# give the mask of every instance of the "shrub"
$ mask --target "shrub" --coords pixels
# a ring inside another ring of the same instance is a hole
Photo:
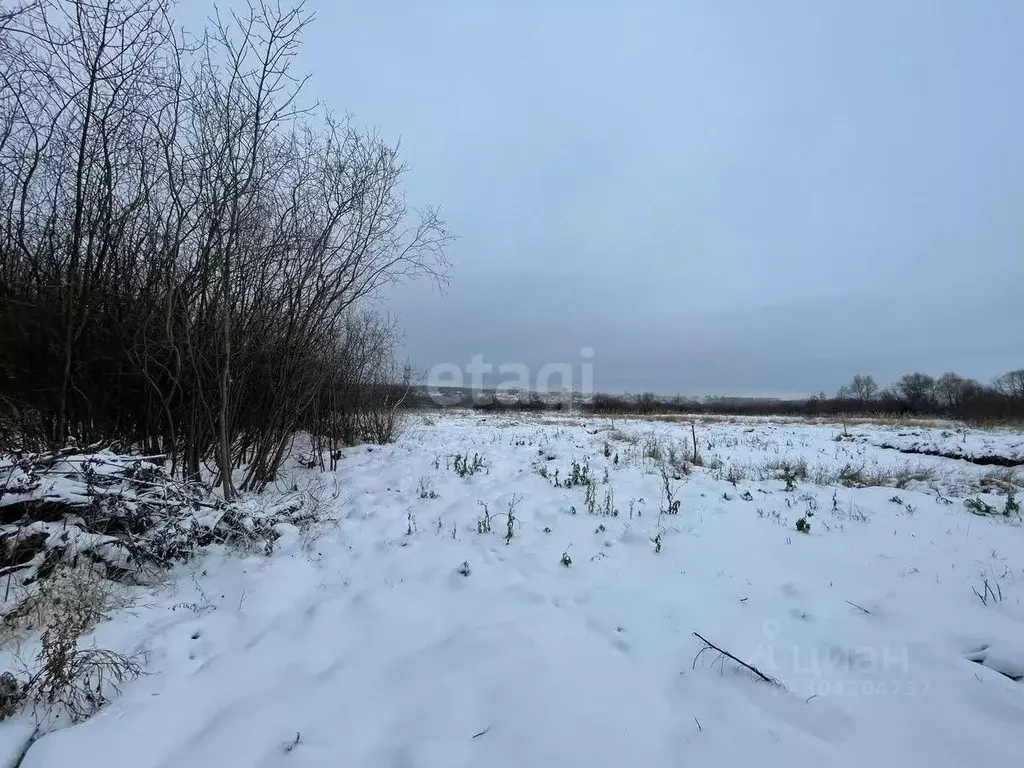
[[[967,509],[974,514],[981,516],[995,515],[997,512],[996,508],[981,499],[981,498],[967,498],[964,503]]]
[[[491,533],[492,528],[491,524],[492,518],[487,504],[481,500],[478,500],[478,505],[482,507],[483,511],[483,516],[477,520],[477,530],[479,534],[486,534]]]
[[[663,453],[661,443],[655,434],[649,434],[644,438],[643,451],[644,457],[660,463],[663,457]]]
[[[457,454],[454,456],[453,467],[455,473],[462,478],[474,475],[485,468],[484,460],[480,455],[475,453],[471,462],[468,453],[464,454]]]
[[[730,465],[725,476],[725,480],[730,483],[735,487],[746,478],[743,471],[734,465]]]
[[[142,673],[137,659],[111,650],[79,647],[81,639],[112,611],[127,604],[122,593],[95,568],[80,568],[61,568],[43,584],[33,599],[23,601],[16,612],[5,617],[8,627],[17,626],[27,630],[41,626],[40,647],[32,661],[24,664],[20,680],[8,671],[3,677],[0,709],[9,712],[18,707],[31,706],[38,717],[67,717],[73,722],[78,722],[92,715],[118,693],[121,685]]]
[[[0,495],[6,495],[5,515],[14,521],[0,535],[0,567],[16,567],[23,581],[46,577],[57,564],[83,558],[102,565],[108,577],[125,582],[153,577],[176,562],[188,559],[201,547],[217,542],[270,553],[278,536],[277,528],[283,522],[302,527],[313,523],[317,512],[305,509],[307,497],[297,493],[267,507],[245,502],[226,503],[211,496],[203,486],[172,479],[163,468],[137,457],[118,455],[94,448],[84,452],[69,450],[0,461]]]
[[[659,513],[664,514],[674,515],[678,514],[680,507],[680,500],[675,498],[678,488],[673,487],[670,481],[670,476],[664,467],[661,468],[662,486],[662,507]]]
[[[591,472],[588,460],[581,464],[576,461],[572,461],[570,473],[562,485],[567,488],[575,486],[588,486],[592,485],[594,481]]]
[[[111,650],[77,647],[87,627],[88,616],[68,612],[63,619],[48,626],[41,636],[41,648],[36,659],[39,669],[27,682],[28,698],[33,700],[37,708],[42,705],[50,715],[66,713],[74,723],[89,717],[118,695],[122,684],[139,676],[142,670],[137,660]]]
[[[1020,515],[1020,504],[1015,500],[1015,496],[1012,492],[1007,495],[1004,507],[1003,514],[1005,516],[1009,516],[1013,514]]]
[[[629,445],[637,445],[639,442],[639,437],[632,433],[628,433],[618,429],[614,429],[607,433],[610,440],[627,443]]]

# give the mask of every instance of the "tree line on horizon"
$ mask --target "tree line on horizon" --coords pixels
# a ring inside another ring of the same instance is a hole
[[[888,387],[880,387],[871,375],[857,374],[832,397],[823,392],[801,399],[741,398],[717,397],[698,399],[681,396],[666,398],[647,392],[637,395],[619,395],[598,392],[588,399],[578,398],[574,405],[584,411],[599,414],[630,413],[634,414],[687,413],[754,415],[838,415],[877,414],[939,416],[970,421],[1024,421],[1024,368],[1000,375],[987,386],[974,379],[949,372],[936,377],[920,372],[906,374]],[[455,398],[450,392],[445,395],[447,405],[485,410],[523,410],[527,411],[564,410],[569,404],[558,398],[546,399],[538,393],[475,392],[465,389]],[[407,404],[427,407],[438,404],[427,391],[418,391]]]
[[[971,378],[948,372],[936,377],[919,372],[905,374],[888,387],[880,387],[871,375],[857,374],[832,397],[823,392],[805,399],[775,400],[712,398],[700,401],[676,398],[667,403],[648,393],[632,399],[603,394],[595,395],[586,409],[596,413],[681,411],[715,414],[790,415],[857,415],[874,414],[939,416],[970,421],[1024,421],[1024,369],[1017,369],[998,376],[987,386]]]

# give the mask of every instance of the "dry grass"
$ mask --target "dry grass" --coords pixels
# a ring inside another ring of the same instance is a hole
[[[756,479],[763,481],[776,479],[783,480],[788,478],[793,481],[800,480],[808,480],[810,469],[805,460],[770,459],[752,467],[752,472]]]
[[[661,442],[657,436],[653,434],[649,434],[644,437],[643,444],[643,456],[655,462],[662,462],[664,455]]]
[[[1024,474],[1020,473],[1014,468],[1005,468],[995,469],[985,473],[978,481],[978,486],[982,492],[1002,494],[1016,493],[1024,489]]]
[[[632,445],[637,445],[640,440],[639,436],[633,433],[624,432],[622,429],[611,429],[607,434],[607,438],[612,441],[620,442]]]
[[[701,466],[708,470],[715,471],[722,470],[725,466],[724,460],[716,456],[705,458],[702,455],[700,466]]]
[[[728,468],[724,475],[724,480],[731,483],[734,487],[746,480],[746,474],[740,467],[733,465]]]
[[[863,425],[874,425],[900,427],[955,428],[964,426],[961,422],[937,417],[918,417],[890,414],[855,415],[847,418],[839,417],[806,417],[801,420],[805,423],[854,426]]]
[[[827,465],[809,465],[805,459],[772,459],[744,467],[733,465],[717,473],[718,477],[734,484],[750,478],[760,481],[777,480],[793,482],[806,482],[822,486],[838,485],[861,488],[872,487],[892,487],[902,489],[914,482],[927,482],[933,480],[936,473],[930,467],[909,464],[897,467],[869,466],[865,464],[839,467]]]
[[[91,618],[88,614],[76,614],[70,609],[60,622],[54,622],[43,632],[40,650],[36,658],[37,671],[26,682],[26,698],[33,703],[37,718],[42,711],[47,715],[66,715],[74,723],[87,719],[119,694],[122,684],[138,677],[143,672],[138,660],[107,649],[79,648],[79,642]]]
[[[665,454],[665,463],[671,472],[678,477],[690,474],[692,467],[691,461],[693,454],[692,449],[686,444],[682,446],[671,441],[667,443]]]
[[[643,458],[652,462],[661,470],[667,470],[673,477],[678,478],[690,474],[694,465],[692,447],[689,441],[678,441],[661,437],[654,433],[648,433],[643,438],[640,449]]]
[[[922,483],[929,482],[935,478],[935,472],[933,469],[919,465],[914,466],[906,465],[891,471],[885,477],[886,482],[876,483],[879,485],[889,485],[901,489],[905,488],[912,483]]]
[[[646,416],[638,415],[635,417],[640,419],[672,423],[684,423],[688,424],[693,423],[700,425],[727,424],[739,423],[742,417],[696,414],[655,414]]]
[[[39,580],[28,586],[2,584],[7,597],[6,603],[12,607],[0,616],[0,649],[22,642],[29,635],[44,628],[63,617],[68,607],[72,606],[78,612],[92,617],[89,629],[98,622],[107,618],[114,612],[128,608],[132,602],[124,586],[108,579],[99,568],[91,565],[83,565],[78,567],[59,566],[49,577]]]
[[[111,650],[79,646],[81,639],[112,612],[127,607],[128,601],[123,589],[88,568],[64,568],[50,576],[36,591],[21,602],[16,610],[3,617],[6,640],[10,640],[37,629],[41,630],[38,649],[30,661],[22,660],[19,673],[4,672],[4,690],[13,689],[17,693],[6,697],[4,712],[10,715],[22,707],[31,707],[37,719],[49,717],[66,717],[73,723],[89,717],[119,693],[121,684],[140,675],[142,670],[138,660]],[[22,658],[19,651],[14,658]]]
[[[525,411],[516,413],[516,421],[512,422],[514,424],[530,422],[548,425],[577,427],[581,425],[583,419],[588,416],[585,414],[567,415],[560,412],[536,412]]]
[[[919,465],[911,465],[907,464],[900,467],[859,466],[847,465],[840,469],[832,483],[824,483],[829,484],[837,483],[849,487],[892,487],[900,489],[904,489],[914,482],[927,482],[933,480],[936,473],[933,469]]]

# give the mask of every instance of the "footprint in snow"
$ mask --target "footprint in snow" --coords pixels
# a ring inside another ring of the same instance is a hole
[[[791,597],[795,597],[801,594],[800,588],[795,584],[791,582],[787,582],[781,586],[780,591],[785,595]]]

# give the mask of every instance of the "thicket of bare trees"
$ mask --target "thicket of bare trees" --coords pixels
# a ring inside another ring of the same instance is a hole
[[[974,379],[949,371],[937,377],[921,372],[907,373],[886,389],[877,388],[871,376],[856,375],[850,384],[840,388],[836,398],[818,397],[807,404],[821,412],[865,413],[891,413],[947,416],[966,420],[1019,421],[1024,420],[1024,387],[1018,390],[1013,382],[1024,381],[1024,370],[1009,372],[997,377],[988,387]]]
[[[404,169],[396,148],[323,110],[303,108],[294,60],[310,13],[258,0],[240,15],[217,14],[198,37],[178,32],[167,0],[29,0],[13,7],[0,1],[0,419],[25,436],[34,426],[49,445],[114,439],[170,456],[176,474],[195,479],[205,462],[216,467],[225,498],[271,482],[298,429],[308,429],[325,452],[366,434],[383,439],[402,391],[400,373],[391,366],[394,329],[386,319],[365,311],[363,301],[389,282],[422,276],[443,280],[448,233],[433,211],[409,211],[399,187]],[[237,490],[231,469],[246,468]]]

